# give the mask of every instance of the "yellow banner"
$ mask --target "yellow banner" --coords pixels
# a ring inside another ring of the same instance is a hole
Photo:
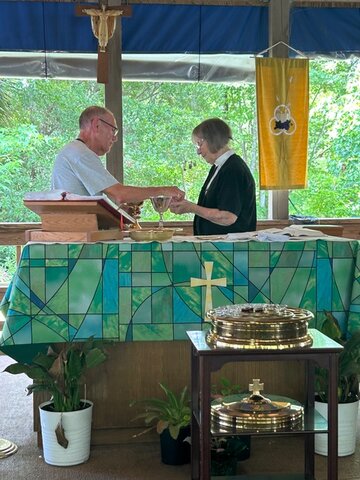
[[[260,189],[267,190],[279,190],[298,189],[307,187],[307,159],[308,137],[309,97],[309,59],[271,58],[258,58],[256,60],[256,88],[259,155]]]

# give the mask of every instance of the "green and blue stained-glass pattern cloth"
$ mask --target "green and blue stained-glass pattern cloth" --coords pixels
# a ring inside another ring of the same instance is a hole
[[[360,329],[360,243],[356,240],[336,241],[322,240],[279,242],[194,242],[138,243],[123,242],[84,244],[29,244],[24,247],[19,265],[0,307],[0,314],[5,320],[0,347],[80,340],[93,335],[97,338],[123,342],[186,339],[186,330],[196,330],[208,328],[204,320],[206,308],[239,303],[275,303],[308,309],[315,314],[313,327],[324,319],[324,311],[331,311],[339,321],[345,333]]]

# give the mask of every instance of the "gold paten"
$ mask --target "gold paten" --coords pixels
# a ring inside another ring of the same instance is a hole
[[[170,228],[152,229],[140,228],[142,229],[137,229],[129,230],[129,234],[130,238],[136,241],[165,241],[169,240],[173,237],[175,230]]]
[[[248,386],[254,392],[249,396],[239,394],[223,397],[219,400],[213,401],[211,405],[211,424],[213,433],[237,433],[247,431],[259,432],[264,431],[297,430],[303,428],[303,406],[294,400],[284,397],[269,395],[267,399],[260,392],[264,385],[258,379],[254,379],[253,383]]]
[[[308,332],[308,323],[314,316],[310,311],[299,308],[292,308],[285,305],[263,304],[245,304],[241,305],[231,305],[207,311],[207,317],[211,322],[212,326],[207,335],[206,340],[209,345],[218,348],[251,349],[285,349],[303,347],[308,347],[312,345],[312,339]]]

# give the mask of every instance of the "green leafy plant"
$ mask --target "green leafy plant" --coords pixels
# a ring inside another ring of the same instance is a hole
[[[241,393],[241,389],[239,384],[234,384],[228,379],[224,377],[219,378],[219,383],[215,384],[212,385],[211,389],[211,393],[213,397],[220,396],[225,396],[234,394]]]
[[[162,383],[158,383],[165,394],[165,399],[155,398],[151,398],[140,400],[136,400],[130,403],[131,407],[135,405],[143,406],[145,411],[134,417],[133,421],[142,418],[146,425],[150,427],[140,434],[145,433],[156,427],[157,433],[161,434],[164,430],[168,428],[170,434],[173,439],[177,439],[181,428],[189,426],[191,417],[190,398],[186,385],[178,396]]]
[[[69,342],[62,344],[57,344],[49,346],[46,354],[41,352],[36,355],[30,364],[22,363],[17,363],[9,365],[4,371],[13,374],[25,374],[34,382],[26,388],[29,395],[34,392],[47,391],[52,395],[51,400],[53,403],[53,411],[60,412],[76,411],[85,408],[81,401],[81,387],[84,382],[84,374],[89,369],[95,367],[104,362],[107,358],[107,354],[104,349],[102,342],[94,341],[92,336],[85,342]]]
[[[237,436],[225,437],[218,437],[212,436],[211,441],[211,474],[215,476],[218,475],[235,475],[237,462],[247,452],[248,448],[246,444],[240,441]]]
[[[342,334],[338,321],[331,312],[325,311],[326,318],[319,330],[330,338],[342,345],[344,347],[339,356],[338,403],[350,403],[359,399],[359,388],[360,362],[360,331],[356,332],[348,339]],[[318,400],[322,402],[328,402],[328,370],[318,367],[316,370],[316,389]]]

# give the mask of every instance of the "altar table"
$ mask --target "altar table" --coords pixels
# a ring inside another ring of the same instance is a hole
[[[156,396],[160,394],[159,381],[178,391],[190,383],[190,344],[185,331],[207,329],[209,325],[204,321],[206,308],[237,303],[277,303],[311,310],[316,316],[310,327],[316,327],[324,318],[324,311],[330,311],[337,316],[345,333],[360,329],[360,242],[356,240],[313,240],[278,242],[242,241],[188,241],[178,238],[171,242],[138,243],[125,241],[86,244],[30,243],[25,246],[17,269],[0,307],[5,322],[0,343],[0,350],[20,361],[30,361],[38,350],[45,349],[48,343],[85,339],[92,335],[100,339],[114,340],[109,359],[101,368],[101,374],[94,370],[87,375],[87,394],[96,404],[93,421],[92,443],[104,444],[136,441],[129,432],[144,428],[131,422],[135,412],[128,408],[131,400]],[[297,363],[259,366],[254,362],[243,362],[239,371],[230,364],[219,373],[245,388],[253,377],[266,379],[267,389],[302,401],[302,370]],[[35,407],[35,430],[37,426],[37,416]],[[145,435],[139,441],[151,438]]]
[[[0,312],[5,318],[0,348],[20,345],[82,340],[91,336],[120,342],[177,340],[186,339],[186,331],[204,328],[205,311],[210,307],[240,303],[274,303],[309,309],[315,314],[314,327],[324,320],[324,311],[331,311],[336,315],[344,332],[360,329],[360,242],[356,240],[324,240],[276,242],[242,241],[236,242],[211,241],[195,242],[186,241],[139,243],[122,241],[84,244],[30,243],[25,246],[16,272],[1,304]]]

